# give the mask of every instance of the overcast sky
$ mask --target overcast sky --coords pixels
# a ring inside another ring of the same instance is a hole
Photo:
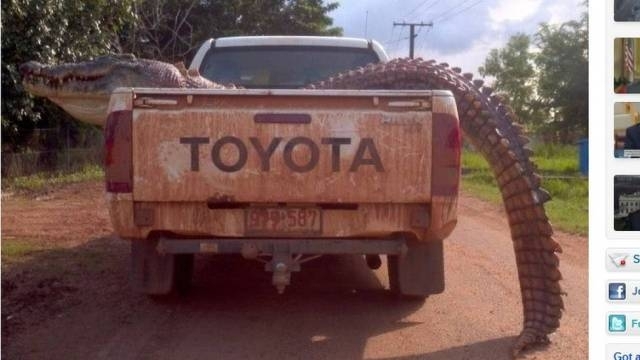
[[[366,37],[379,41],[385,48],[391,57],[406,57],[409,53],[409,27],[393,26],[393,22],[433,22],[433,27],[416,28],[416,32],[420,31],[416,39],[415,56],[449,63],[453,66],[460,66],[465,71],[477,73],[477,69],[484,61],[491,48],[500,48],[506,43],[511,35],[518,33],[534,34],[541,22],[560,23],[570,20],[577,20],[586,9],[582,4],[584,0],[332,0],[340,3],[339,8],[329,14],[334,18],[334,25],[344,28],[344,36],[365,37],[365,18],[366,20]]]

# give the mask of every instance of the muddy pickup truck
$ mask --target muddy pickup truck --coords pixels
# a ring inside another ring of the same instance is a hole
[[[244,258],[262,261],[279,293],[290,283],[291,273],[300,271],[302,264],[323,255],[362,254],[371,268],[380,267],[380,255],[387,255],[391,290],[403,296],[423,297],[444,291],[443,241],[455,227],[460,165],[460,132],[455,100],[449,91],[409,90],[328,90],[296,89],[334,74],[388,58],[378,43],[357,39],[302,37],[240,37],[207,41],[196,55],[191,68],[217,83],[240,85],[238,89],[119,88],[111,95],[106,126],[106,187],[112,221],[119,236],[132,242],[132,280],[136,287],[149,294],[166,294],[174,289],[185,290],[190,284],[195,254],[241,254]]]

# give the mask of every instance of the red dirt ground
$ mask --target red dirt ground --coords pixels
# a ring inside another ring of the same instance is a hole
[[[303,271],[292,275],[292,284],[282,296],[277,295],[261,265],[234,257],[197,258],[193,292],[183,297],[175,296],[161,300],[148,298],[133,291],[128,284],[129,248],[127,243],[113,236],[101,182],[67,185],[37,196],[2,195],[2,247],[19,245],[26,248],[23,255],[2,255],[2,356],[7,359],[146,359],[261,358],[354,359],[358,358],[395,359],[506,359],[511,345],[521,326],[521,306],[514,257],[504,213],[499,207],[462,195],[459,208],[459,225],[445,245],[446,291],[421,303],[406,303],[389,296],[386,270],[369,271],[361,257],[326,257],[303,265]],[[567,310],[550,346],[526,353],[525,357],[533,359],[568,359],[587,358],[587,240],[583,237],[559,233],[556,237],[565,250],[561,257]]]

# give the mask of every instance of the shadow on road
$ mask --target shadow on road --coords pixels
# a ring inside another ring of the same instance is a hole
[[[8,358],[93,359],[152,359],[261,358],[352,359],[371,357],[366,347],[371,339],[396,331],[405,332],[409,338],[417,336],[413,328],[430,322],[429,314],[417,321],[411,320],[411,315],[430,302],[403,301],[392,296],[386,288],[385,277],[368,269],[361,256],[325,257],[303,265],[302,272],[293,274],[292,284],[283,295],[278,295],[271,284],[271,274],[264,272],[262,264],[231,256],[197,257],[193,291],[183,296],[174,295],[160,300],[138,294],[130,288],[127,280],[128,248],[126,242],[110,237],[94,239],[76,248],[42,251],[3,272],[2,297],[3,323],[3,354]],[[508,349],[514,338],[508,337],[399,359],[496,359],[496,349]],[[393,347],[402,345],[394,342],[385,354],[394,353]]]

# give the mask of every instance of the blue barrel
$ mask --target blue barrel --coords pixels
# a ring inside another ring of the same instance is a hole
[[[589,161],[588,151],[589,149],[588,142],[588,138],[583,138],[585,139],[581,139],[577,142],[579,149],[579,169],[581,174],[588,177]]]

